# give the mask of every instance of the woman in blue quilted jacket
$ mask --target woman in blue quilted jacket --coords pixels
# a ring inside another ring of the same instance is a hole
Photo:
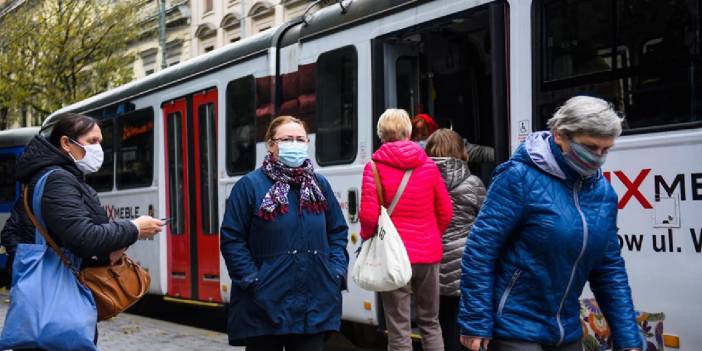
[[[490,351],[582,351],[579,297],[587,281],[612,329],[615,350],[640,350],[642,346],[624,263],[617,237],[617,195],[599,170],[622,130],[622,120],[606,101],[593,97],[579,96],[568,100],[547,123],[550,131],[533,133],[517,150],[511,159],[497,168],[485,202],[469,234],[462,260],[461,297],[459,316],[462,344],[475,351],[490,344]]]

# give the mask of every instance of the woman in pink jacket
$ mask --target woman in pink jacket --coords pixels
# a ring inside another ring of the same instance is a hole
[[[425,153],[421,146],[409,140],[412,127],[408,113],[399,109],[388,109],[380,117],[377,127],[378,135],[383,144],[372,156],[378,171],[385,196],[384,203],[389,204],[395,195],[405,171],[409,169],[413,170],[407,186],[391,216],[407,250],[412,267],[412,279],[406,286],[393,291],[380,293],[383,305],[388,333],[388,350],[397,351],[412,350],[410,313],[411,293],[415,293],[416,322],[422,336],[424,351],[444,351],[441,329],[438,321],[439,301],[439,267],[442,257],[442,234],[450,223],[452,212],[452,204],[443,180],[436,165]],[[375,235],[380,208],[370,162],[364,169],[360,215],[362,239],[367,239]]]

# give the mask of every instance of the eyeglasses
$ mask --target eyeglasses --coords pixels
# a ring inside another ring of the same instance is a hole
[[[309,141],[308,137],[303,136],[299,136],[295,137],[291,136],[287,136],[285,137],[272,139],[273,142],[278,143],[290,143],[294,142],[301,143],[308,143]]]

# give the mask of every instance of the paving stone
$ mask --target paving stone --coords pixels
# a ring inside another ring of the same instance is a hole
[[[224,350],[229,351],[244,351],[244,347],[234,347],[227,345],[227,334],[177,324],[145,317],[124,313],[116,317],[98,324],[99,335],[98,340],[98,349],[106,351],[152,351],[156,350],[163,351],[201,350],[214,351]],[[7,290],[0,291],[0,327],[2,327],[9,303]]]

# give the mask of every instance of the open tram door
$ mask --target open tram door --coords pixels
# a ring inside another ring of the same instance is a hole
[[[471,164],[471,170],[487,184],[496,165],[507,160],[509,156],[509,100],[508,23],[509,7],[505,0],[491,3],[431,21],[419,24],[373,39],[372,50],[374,129],[380,115],[387,108],[395,107],[405,109],[412,116],[422,113],[430,114],[442,128],[450,128],[457,132],[470,144],[481,145],[494,156],[491,160],[474,160]],[[376,138],[373,148],[378,149],[381,142]],[[384,321],[383,314],[379,308],[379,321]]]
[[[220,291],[218,196],[217,187],[217,89],[213,88],[170,101],[162,104],[165,131],[166,209],[170,222],[166,225],[168,281],[167,295],[172,298],[206,301],[212,303],[222,302]]]
[[[508,74],[509,70],[508,53],[508,4],[504,1],[497,1],[492,3],[432,21],[420,24],[376,38],[372,42],[373,61],[374,115],[375,121],[386,108],[396,107],[405,109],[412,117],[422,113],[431,115],[441,128],[450,128],[459,133],[471,147],[478,145],[485,146],[482,150],[495,157],[471,161],[471,170],[487,184],[496,165],[507,160],[509,156],[509,109]],[[379,141],[376,137],[375,149],[379,148]]]

